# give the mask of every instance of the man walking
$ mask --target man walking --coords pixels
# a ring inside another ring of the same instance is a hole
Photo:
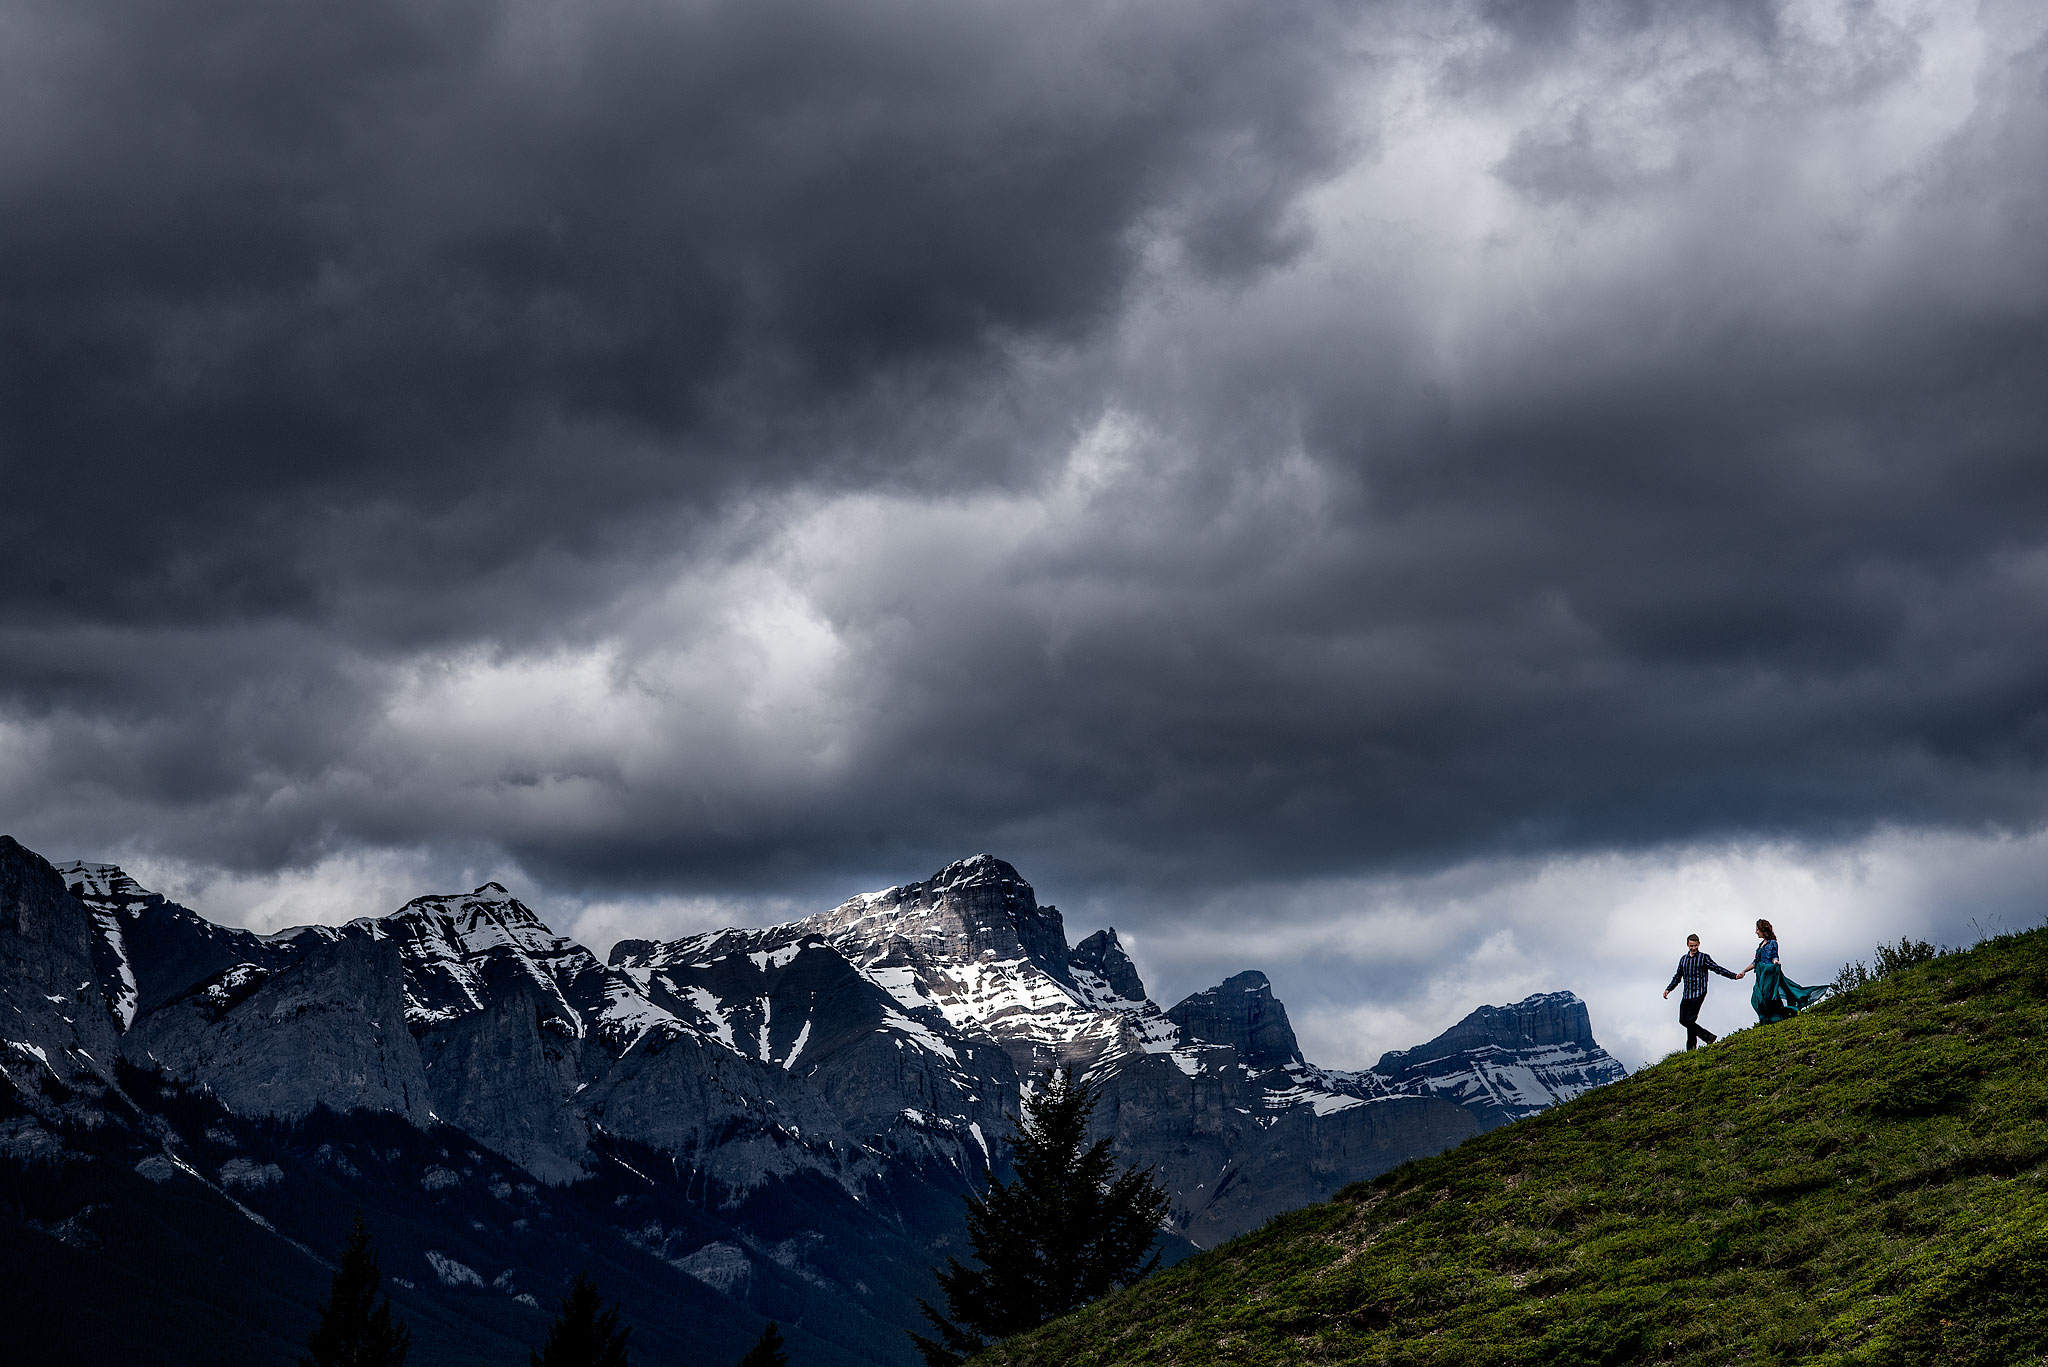
[[[1663,995],[1668,1000],[1671,990],[1684,981],[1678,1018],[1687,1031],[1686,1049],[1691,1052],[1701,1040],[1711,1044],[1719,1037],[1697,1024],[1697,1018],[1707,994],[1707,975],[1710,971],[1736,981],[1743,975],[1724,969],[1708,955],[1701,952],[1698,934],[1687,936],[1687,949]]]

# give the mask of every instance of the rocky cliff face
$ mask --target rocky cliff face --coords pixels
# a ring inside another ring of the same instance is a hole
[[[297,1118],[322,1105],[343,1113],[358,1108],[394,1112],[423,1125],[430,1117],[430,1092],[418,1043],[409,1029],[402,996],[402,960],[393,945],[355,929],[344,935],[312,930],[274,947],[272,963],[241,961],[206,977],[134,1020],[121,1049],[130,1062],[207,1086],[236,1114]]]
[[[1221,1045],[1234,1049],[1247,1066],[1263,1071],[1304,1062],[1283,1005],[1274,998],[1264,973],[1250,971],[1235,976],[1214,988],[1188,996],[1165,1014],[1189,1041]]]
[[[995,1042],[1008,1052],[1020,1073],[1030,1076],[1063,1062],[1094,1058],[1117,1032],[1117,1021],[1082,1003],[1070,964],[1062,921],[1056,908],[1038,905],[1032,887],[1007,863],[984,854],[948,866],[927,880],[856,897],[830,911],[769,932],[773,938],[810,934],[829,944],[915,1018],[942,1021],[953,1030]]]
[[[1077,985],[1085,983],[1092,998],[1107,1002],[1115,1001],[1140,1002],[1146,1000],[1146,991],[1135,965],[1124,950],[1114,927],[1093,933],[1075,946],[1069,956],[1069,966]]]
[[[1354,1074],[1309,1065],[1264,974],[1248,971],[1162,1011],[1112,929],[1068,945],[1063,918],[1010,865],[985,854],[786,925],[616,946],[603,963],[497,885],[416,900],[383,917],[264,936],[213,924],[101,864],[52,865],[0,840],[0,975],[8,1082],[45,1109],[10,1132],[16,1147],[65,1123],[45,1097],[92,1076],[115,1098],[114,1060],[170,1085],[201,1089],[233,1115],[309,1126],[324,1116],[392,1116],[424,1133],[450,1128],[525,1169],[536,1191],[577,1192],[622,1173],[688,1208],[620,1230],[633,1245],[724,1295],[756,1296],[796,1275],[858,1322],[877,1267],[908,1286],[958,1228],[959,1196],[1004,1167],[1003,1136],[1024,1087],[1056,1065],[1074,1066],[1102,1089],[1098,1124],[1129,1160],[1156,1167],[1173,1196],[1172,1230],[1202,1245],[1621,1074],[1593,1040],[1583,1004],[1565,993],[1477,1011],[1437,1039]]]
[[[111,968],[92,919],[51,865],[7,836],[0,836],[0,1072],[30,1107],[44,1110],[62,1104],[64,1092],[82,1080],[110,1080],[109,1070],[120,1050],[121,979]]]

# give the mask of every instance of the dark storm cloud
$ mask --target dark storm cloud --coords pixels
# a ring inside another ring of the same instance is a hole
[[[0,359],[6,378],[0,436],[10,487],[0,548],[12,620],[199,621],[286,615],[408,636],[511,630],[560,573],[525,574],[538,556],[594,560],[677,505],[808,475],[955,477],[927,451],[902,449],[895,404],[944,405],[1013,346],[1075,339],[1114,314],[1146,232],[1178,232],[1206,269],[1229,274],[1274,257],[1287,189],[1329,157],[1316,12],[1304,5],[1157,5],[500,3],[202,4],[13,7],[0,182]],[[510,605],[466,592],[502,575]]]
[[[1222,889],[1720,840],[1848,841],[1880,828],[2034,830],[2048,814],[2048,385],[2048,37],[2024,8],[1614,4],[1363,8],[1346,22],[1292,8],[765,7],[370,10],[310,37],[222,8],[194,30],[50,42],[39,132],[9,144],[8,284],[10,609],[0,777],[25,826],[260,870],[355,847],[495,849],[556,888],[841,894],[994,848],[1053,896],[1224,920],[1243,912]]]

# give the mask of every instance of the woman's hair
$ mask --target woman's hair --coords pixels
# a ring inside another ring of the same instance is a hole
[[[1775,940],[1776,936],[1771,922],[1765,919],[1758,919],[1756,923],[1756,932],[1765,939]]]

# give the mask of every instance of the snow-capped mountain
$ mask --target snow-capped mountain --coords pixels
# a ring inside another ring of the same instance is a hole
[[[756,930],[731,930],[664,943],[625,941],[614,947],[610,961],[656,992],[684,981],[693,968],[736,955],[770,959],[807,947],[833,953],[892,1001],[883,1028],[900,1033],[908,1043],[951,1060],[961,1040],[998,1043],[1027,1077],[1063,1061],[1092,1060],[1119,1041],[1123,1015],[1088,1004],[1069,964],[1063,927],[1056,908],[1037,906],[1032,890],[1010,866],[985,854],[949,866],[925,881],[858,896],[829,911],[789,924]]]
[[[1411,1093],[1440,1095],[1480,1112],[1494,1123],[1521,1118],[1625,1076],[1625,1069],[1594,1042],[1586,1006],[1572,992],[1538,994],[1506,1007],[1483,1006],[1425,1045],[1384,1054],[1372,1070],[1391,1086]]]
[[[394,1123],[502,1158],[428,1161],[413,1179],[439,1210],[493,1161],[526,1174],[485,1185],[531,1207],[502,1237],[527,1244],[589,1192],[625,1183],[601,1218],[632,1255],[771,1315],[784,1297],[809,1298],[849,1351],[896,1360],[905,1339],[880,1348],[877,1327],[910,1317],[928,1266],[959,1236],[960,1197],[1005,1163],[1002,1140],[1022,1089],[1055,1065],[1077,1066],[1103,1090],[1098,1123],[1126,1158],[1155,1167],[1173,1195],[1171,1232],[1200,1246],[1622,1074],[1592,1037],[1584,1006],[1565,992],[1476,1011],[1437,1039],[1353,1073],[1309,1063],[1264,975],[1248,971],[1162,1010],[1111,928],[1069,945],[1064,921],[1008,863],[984,854],[785,925],[617,945],[604,963],[493,882],[465,894],[421,897],[385,916],[264,935],[216,924],[145,889],[111,864],[49,864],[0,837],[0,1067],[19,1102],[0,1121],[0,1159],[22,1162],[127,1124],[147,1181],[198,1182],[262,1229],[278,1229],[300,1167],[349,1183],[418,1145],[360,1147],[362,1126]],[[271,1147],[222,1159],[140,1098],[137,1090],[195,1096],[264,1136]],[[437,1244],[414,1282],[451,1297],[489,1290],[471,1266]],[[300,1136],[331,1131],[334,1161],[294,1147]]]
[[[925,1067],[932,1080],[923,1115],[984,1137],[995,1131],[985,1100],[1058,1064],[1074,1064],[1104,1089],[1102,1121],[1126,1154],[1157,1167],[1175,1196],[1174,1228],[1201,1244],[1225,1238],[1353,1181],[1622,1075],[1622,1068],[1593,1041],[1582,1004],[1566,993],[1502,1008],[1484,1008],[1390,1069],[1343,1073],[1307,1063],[1265,975],[1248,971],[1162,1011],[1111,928],[1069,947],[1063,920],[1009,864],[984,853],[948,866],[926,880],[854,897],[832,910],[785,925],[615,946],[609,960],[661,1006],[753,1056],[772,1060],[771,1021],[791,1040],[810,1027],[810,1015],[792,1018],[753,986],[748,968],[829,955],[888,1000],[870,1005],[864,1027]],[[975,1045],[1000,1047],[1016,1067],[1014,1075],[969,1058]]]

